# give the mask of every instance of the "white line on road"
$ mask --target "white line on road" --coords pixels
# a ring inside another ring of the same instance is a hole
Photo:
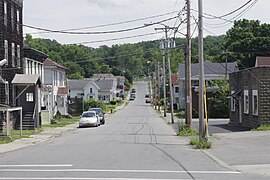
[[[0,169],[0,172],[111,172],[130,173],[187,173],[187,171],[179,171],[161,170],[112,170],[94,169]],[[241,174],[241,172],[237,171],[188,171],[188,173],[195,174]]]
[[[189,179],[178,179],[180,178],[176,179],[154,179],[138,178],[85,178],[73,177],[75,178],[71,177],[49,177],[51,178],[44,177],[46,178],[40,177],[25,177],[27,178],[19,177],[13,177],[1,178],[0,176],[0,180],[27,180],[25,179],[30,180],[191,180]]]
[[[71,167],[74,165],[72,164],[25,164],[23,165],[0,165],[0,168],[13,167]]]

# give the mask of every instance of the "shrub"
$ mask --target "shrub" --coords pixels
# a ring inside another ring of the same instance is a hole
[[[179,126],[179,131],[177,135],[180,136],[194,136],[198,135],[197,131],[196,130],[191,128],[187,125],[185,124],[186,125]]]
[[[58,122],[59,121],[62,119],[62,116],[60,112],[58,110],[55,116],[55,118]]]
[[[265,131],[270,130],[270,124],[263,124],[258,127],[254,129],[251,130],[258,131]]]
[[[113,100],[111,101],[110,102],[111,105],[116,105],[118,103],[114,100]]]
[[[201,149],[210,149],[212,147],[212,143],[210,142],[206,139],[199,140],[198,138],[194,138],[190,140],[190,145],[194,145],[196,148]]]

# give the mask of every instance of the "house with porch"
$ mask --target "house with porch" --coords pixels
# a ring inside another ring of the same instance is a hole
[[[57,112],[61,113],[61,115],[67,116],[68,114],[68,98],[69,90],[66,86],[66,72],[69,70],[64,66],[59,64],[52,60],[48,58],[46,58],[44,62],[44,84],[42,87],[41,93],[42,101],[41,106],[43,110],[48,110],[50,113],[50,117],[51,119],[55,116]]]
[[[207,97],[211,97],[212,93],[217,89],[212,82],[212,81],[216,80],[220,80],[224,78],[229,76],[229,73],[237,72],[238,71],[238,67],[237,62],[219,63],[211,62],[206,60],[205,62],[204,60],[204,76],[206,84]],[[194,110],[198,111],[199,105],[198,101],[199,87],[199,63],[192,63],[191,66],[191,75],[192,97],[192,105]],[[178,76],[179,92],[179,109],[185,110],[185,64],[179,64]]]
[[[263,124],[270,124],[270,78],[270,57],[257,57],[255,67],[250,68],[241,70],[237,72],[231,73],[229,79],[231,95],[231,103],[230,120],[229,125],[238,126],[242,126],[250,128],[256,128]]]

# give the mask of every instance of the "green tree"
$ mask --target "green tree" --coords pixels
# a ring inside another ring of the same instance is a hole
[[[235,61],[235,59],[239,60],[240,68],[253,67],[255,63],[256,56],[264,56],[269,55],[270,41],[270,24],[262,24],[257,20],[250,20],[242,19],[244,20],[235,21],[234,25],[231,29],[227,31],[225,41],[226,39],[226,47],[229,51],[234,52],[233,59],[230,55],[229,61]]]

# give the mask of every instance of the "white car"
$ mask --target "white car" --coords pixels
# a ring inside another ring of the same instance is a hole
[[[79,127],[85,127],[94,126],[96,127],[100,125],[100,119],[96,113],[95,111],[85,111],[87,112],[83,112],[80,119],[79,123]]]

